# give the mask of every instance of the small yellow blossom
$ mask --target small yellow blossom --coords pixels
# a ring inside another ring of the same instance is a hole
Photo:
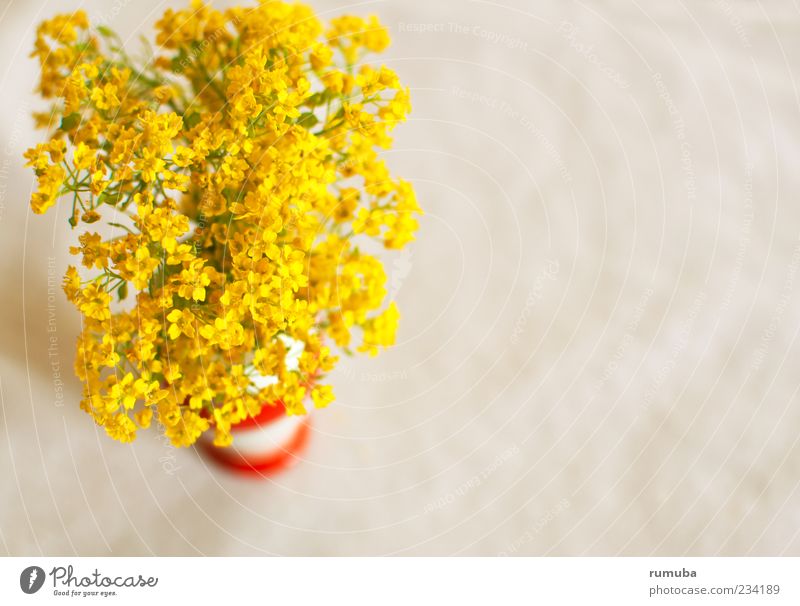
[[[124,413],[119,413],[107,419],[105,423],[105,428],[109,436],[116,440],[124,443],[134,441],[136,433],[136,427],[133,421]]]
[[[311,393],[312,399],[316,408],[324,408],[331,402],[334,400],[334,396],[332,386],[328,385],[320,385],[313,388]]]
[[[165,165],[165,161],[152,150],[145,148],[142,152],[141,158],[137,158],[134,164],[136,168],[140,173],[142,179],[145,183],[149,183],[155,181],[158,175],[163,169]]]
[[[110,308],[111,297],[106,291],[102,289],[102,285],[97,282],[93,282],[81,291],[77,299],[80,311],[89,318],[102,321],[110,319],[111,315]]]
[[[76,146],[73,153],[73,162],[76,169],[81,170],[87,169],[92,165],[94,158],[94,151],[83,142],[79,142]]]
[[[215,319],[213,325],[205,325],[200,330],[200,334],[204,338],[212,345],[218,346],[221,350],[225,351],[242,344],[244,340],[244,330],[241,324],[235,320],[235,314],[230,312],[224,317],[219,317]]]
[[[195,337],[195,324],[196,320],[194,314],[188,309],[179,310],[174,308],[166,317],[170,324],[168,331],[169,338],[175,340],[182,334],[190,338]]]
[[[204,263],[203,260],[197,259],[192,261],[187,269],[182,270],[179,278],[180,282],[177,290],[177,294],[185,299],[191,299],[195,301],[204,301],[206,297],[206,288],[211,282],[209,272],[210,268],[203,268]]]
[[[367,352],[371,355],[377,355],[379,346],[386,347],[395,344],[395,337],[399,319],[399,311],[393,301],[384,312],[368,321],[364,328],[364,339],[363,343],[358,350]]]
[[[178,146],[174,154],[172,159],[175,164],[180,167],[188,167],[192,162],[195,156],[194,152],[191,148],[183,146]]]
[[[99,110],[107,110],[120,106],[120,101],[117,95],[118,91],[116,86],[110,83],[93,88],[91,92],[91,100]]]
[[[136,422],[141,428],[146,429],[150,426],[153,416],[153,408],[148,407],[138,412],[134,415]]]

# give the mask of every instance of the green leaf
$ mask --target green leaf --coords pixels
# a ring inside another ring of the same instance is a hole
[[[102,192],[98,197],[98,202],[101,204],[107,204],[113,206],[117,204],[120,200],[120,196],[118,192],[109,193],[107,192]]]
[[[195,112],[185,117],[183,121],[185,126],[189,129],[194,128],[201,120],[201,114]]]
[[[307,112],[300,115],[297,120],[297,124],[302,126],[307,129],[311,128],[316,125],[319,121],[316,115],[312,112]]]
[[[171,68],[173,72],[179,73],[183,72],[185,68],[189,63],[188,56],[183,48],[181,48],[178,55],[174,56],[171,60]]]
[[[102,36],[110,38],[115,36],[115,33],[109,28],[103,25],[98,25],[96,28],[97,30]]]
[[[64,131],[69,131],[75,128],[81,121],[81,116],[78,112],[74,112],[62,118],[59,128]]]
[[[117,290],[117,294],[118,298],[121,302],[123,300],[127,297],[128,291],[128,286],[127,282],[123,282],[119,287]]]
[[[329,91],[321,91],[323,92],[318,92],[312,95],[305,100],[305,104],[311,106],[318,106],[322,105],[332,98],[333,94]]]

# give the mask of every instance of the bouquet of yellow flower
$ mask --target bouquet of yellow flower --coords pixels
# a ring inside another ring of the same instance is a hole
[[[156,49],[145,45],[141,59],[127,54],[119,37],[106,27],[91,28],[84,12],[57,16],[40,24],[33,54],[41,65],[40,95],[53,105],[36,117],[38,126],[51,129],[49,140],[24,153],[39,182],[31,201],[34,213],[43,213],[58,202],[67,205],[70,226],[81,231],[72,253],[79,256],[84,269],[67,268],[63,290],[83,316],[83,329],[78,341],[75,371],[85,385],[81,407],[114,438],[127,443],[155,420],[174,445],[187,447],[212,428],[216,447],[230,445],[232,426],[258,414],[265,403],[282,401],[288,414],[305,414],[305,400],[321,408],[333,399],[331,387],[320,382],[337,362],[326,343],[372,355],[394,342],[399,311],[386,300],[386,274],[381,261],[358,246],[368,238],[397,250],[412,240],[420,211],[411,184],[391,176],[378,152],[391,146],[390,130],[410,111],[409,96],[392,70],[363,63],[364,55],[384,50],[390,39],[376,18],[337,17],[325,27],[307,5],[269,1],[219,12],[197,0],[187,10],[167,10],[157,24]],[[287,349],[299,347],[299,357],[287,363]]]

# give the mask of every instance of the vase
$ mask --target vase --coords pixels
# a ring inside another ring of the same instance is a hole
[[[203,452],[219,465],[233,472],[256,477],[264,477],[272,475],[294,466],[307,446],[310,434],[309,415],[286,415],[283,403],[279,402],[264,405],[260,413],[254,417],[249,417],[231,427],[232,443],[229,447],[218,447],[213,444],[213,437],[207,433],[203,434],[198,443]]]

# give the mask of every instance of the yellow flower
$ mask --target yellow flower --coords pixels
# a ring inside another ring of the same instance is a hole
[[[364,51],[381,52],[388,46],[390,40],[386,29],[378,22],[377,18],[373,16],[366,20],[362,18],[353,16],[343,16],[331,20],[331,28],[327,33],[331,46],[338,47],[342,52],[348,64],[356,63]]]
[[[364,233],[371,236],[376,236],[380,235],[381,228],[384,223],[386,215],[385,211],[378,209],[369,210],[365,208],[360,208],[357,213],[356,218],[353,222],[353,231],[357,234]]]
[[[399,315],[393,303],[386,307],[386,273],[378,257],[364,253],[376,243],[395,250],[413,240],[421,212],[411,185],[391,173],[380,152],[392,146],[391,131],[410,111],[409,93],[393,70],[364,61],[366,55],[386,49],[389,34],[375,17],[341,16],[324,25],[307,5],[277,1],[221,11],[194,0],[184,10],[167,10],[155,25],[159,56],[148,66],[120,52],[107,31],[92,32],[84,12],[54,16],[37,29],[33,55],[42,67],[37,90],[53,110],[36,116],[37,125],[52,128],[53,136],[23,154],[38,182],[30,204],[35,213],[44,213],[59,200],[80,244],[69,251],[81,258],[85,279],[71,266],[64,277],[64,293],[83,315],[74,368],[85,388],[80,406],[117,441],[131,441],[138,430],[157,425],[175,446],[188,446],[212,428],[216,446],[230,446],[234,424],[259,412],[266,402],[283,401],[288,414],[304,414],[309,401],[321,408],[333,401],[333,389],[322,380],[339,360],[320,341],[325,334],[332,346],[353,347],[373,355],[393,343]],[[276,379],[258,390],[251,382],[256,373]],[[301,354],[286,346],[289,342],[299,343]]]
[[[64,277],[63,285],[63,289],[68,299],[73,303],[80,289],[80,285],[81,283],[79,275],[76,268],[70,265],[68,268]]]
[[[167,319],[170,323],[168,334],[171,339],[176,339],[182,334],[192,339],[195,335],[194,325],[196,320],[194,315],[190,310],[186,309],[180,310],[174,309],[167,315]]]
[[[120,101],[117,95],[118,91],[116,85],[109,83],[102,86],[97,86],[92,89],[90,98],[97,108],[101,110],[108,110],[120,106]]]
[[[28,167],[33,167],[38,171],[44,170],[50,163],[47,147],[43,144],[39,144],[34,147],[29,149],[24,152],[24,157],[29,161],[24,165]]]
[[[243,343],[244,339],[244,331],[242,325],[234,319],[235,315],[230,311],[225,317],[219,317],[215,319],[213,325],[206,325],[200,328],[200,335],[207,340],[209,344],[218,346],[223,351],[228,350]]]
[[[90,168],[94,160],[94,150],[93,150],[83,142],[79,142],[76,146],[73,153],[73,162],[76,169],[81,170]]]
[[[100,321],[107,320],[111,317],[110,308],[111,296],[103,290],[101,285],[97,282],[92,282],[80,292],[77,298],[79,310],[88,317]]]
[[[393,301],[384,312],[370,320],[365,324],[363,342],[358,351],[368,352],[372,356],[377,355],[379,346],[386,347],[395,344],[395,337],[399,319],[399,312]]]
[[[329,385],[321,385],[315,387],[311,392],[312,399],[316,408],[324,408],[335,399],[334,396],[332,387]]]
[[[192,162],[195,156],[194,151],[190,148],[183,146],[178,146],[172,158],[173,163],[180,167],[185,167],[189,166]]]
[[[107,266],[109,251],[108,245],[104,243],[99,233],[87,232],[79,236],[80,247],[70,247],[70,253],[74,255],[82,254],[82,262],[85,267],[102,269]]]
[[[153,90],[153,95],[160,103],[164,104],[168,102],[174,96],[174,92],[172,88],[168,86],[159,86]]]
[[[48,210],[56,201],[66,176],[65,170],[59,165],[54,164],[46,167],[41,173],[38,178],[38,190],[32,195],[31,204],[33,212],[37,214],[42,214]]]
[[[153,414],[153,408],[147,407],[134,414],[136,422],[141,428],[146,429],[150,426],[152,420]]]
[[[91,176],[90,189],[93,195],[98,196],[106,189],[109,183],[108,180],[104,180],[105,174],[105,170],[102,168],[98,170],[93,172]]]
[[[131,281],[136,289],[141,290],[148,287],[154,272],[160,265],[160,261],[150,255],[149,249],[145,244],[137,248],[133,256],[127,256],[122,263],[117,264],[118,271],[125,279]]]
[[[175,424],[166,424],[166,434],[169,438],[174,446],[179,447],[187,447],[194,443],[201,434],[209,428],[209,424],[208,420],[189,410],[184,410]]]
[[[210,268],[203,268],[204,261],[198,259],[191,262],[188,268],[181,271],[179,284],[177,294],[185,299],[191,299],[195,301],[203,301],[206,297],[206,288],[211,282],[210,275]]]
[[[328,90],[334,93],[349,95],[352,90],[356,80],[350,75],[338,70],[332,70],[322,75],[322,80]]]
[[[134,441],[136,434],[136,427],[132,420],[124,413],[119,413],[105,422],[105,428],[109,436],[116,440],[124,443]]]
[[[134,163],[135,167],[140,173],[141,177],[145,183],[149,183],[155,181],[160,172],[164,169],[165,164],[164,160],[153,151],[147,148],[143,149],[141,158],[137,158]]]
[[[47,146],[50,157],[53,163],[57,164],[63,161],[66,153],[66,142],[62,139],[52,139]]]
[[[333,59],[333,53],[332,48],[322,43],[317,43],[313,48],[309,58],[313,69],[318,71],[330,65]]]

